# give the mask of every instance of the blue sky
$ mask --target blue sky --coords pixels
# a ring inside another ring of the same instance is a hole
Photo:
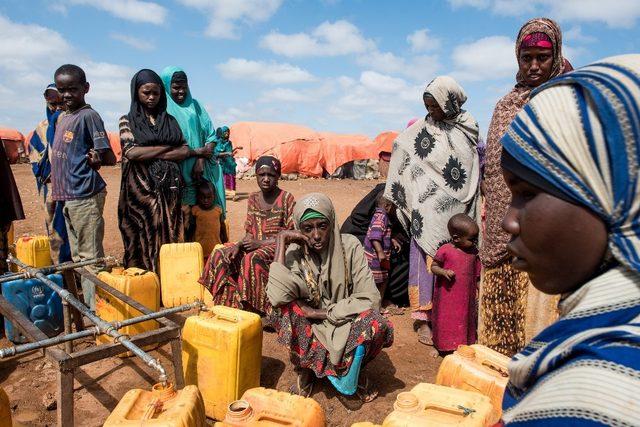
[[[495,102],[513,86],[516,67],[514,39],[522,23],[534,16],[548,16],[557,20],[564,31],[566,57],[577,67],[606,56],[639,51],[640,0],[512,0],[424,0],[420,1],[304,0],[0,0],[0,125],[28,132],[43,118],[44,107],[41,95],[58,65],[71,61],[84,67],[92,88],[86,99],[103,117],[109,130],[115,130],[118,117],[129,110],[129,82],[139,68],[151,68],[159,72],[168,64],[183,67],[188,74],[193,95],[206,106],[216,126],[242,121],[276,121],[302,124],[318,130],[375,135],[383,130],[402,129],[410,118],[423,115],[422,94],[425,83],[440,74],[451,74],[463,85],[469,98],[465,106],[477,119],[485,136]]]

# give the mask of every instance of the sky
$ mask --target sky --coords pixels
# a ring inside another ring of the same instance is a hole
[[[108,130],[116,130],[118,118],[129,111],[131,77],[140,68],[150,68],[160,73],[165,66],[176,65],[186,70],[193,96],[205,106],[217,127],[241,121],[271,121],[301,124],[318,130],[374,136],[385,130],[401,130],[411,118],[426,114],[421,98],[426,83],[438,75],[450,74],[463,86],[469,99],[464,107],[478,119],[481,134],[485,136],[496,101],[513,87],[517,67],[513,43],[521,25],[532,17],[547,16],[558,21],[563,31],[565,55],[576,68],[604,57],[640,51],[640,0],[421,0],[417,1],[307,0],[0,0],[0,125],[28,133],[44,116],[43,89],[52,81],[55,68],[65,63],[79,64],[85,70],[91,87],[86,99],[102,116]]]

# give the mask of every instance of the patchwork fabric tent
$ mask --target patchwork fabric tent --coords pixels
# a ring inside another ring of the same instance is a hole
[[[306,127],[292,124],[259,122],[239,122],[230,127],[230,138],[233,143],[234,147],[242,147],[236,157],[247,157],[252,164],[262,155],[271,155],[282,161],[283,173],[298,173],[314,177],[321,177],[325,171],[330,174],[334,173],[338,167],[355,160],[378,159],[380,151],[383,146],[381,142],[372,140],[364,135],[351,135],[326,132],[318,132]]]

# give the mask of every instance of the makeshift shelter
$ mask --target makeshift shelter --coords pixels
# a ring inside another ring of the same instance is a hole
[[[122,157],[122,148],[119,133],[115,132],[107,132],[111,148],[115,155],[118,162],[120,162]]]
[[[14,164],[18,163],[21,157],[25,157],[24,144],[25,140],[24,135],[15,129],[5,128],[0,128],[0,139],[1,137],[10,164]]]
[[[387,131],[379,134],[374,140],[374,145],[378,146],[379,152],[379,171],[380,175],[384,178],[387,176],[392,150],[394,140],[398,137],[398,132],[392,131]]]

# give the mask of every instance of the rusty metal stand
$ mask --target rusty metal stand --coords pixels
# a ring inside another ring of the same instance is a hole
[[[122,344],[115,343],[94,346],[86,349],[74,352],[68,341],[65,345],[65,350],[55,347],[50,347],[43,350],[44,355],[59,369],[57,389],[57,425],[65,427],[72,427],[74,423],[74,381],[75,369],[88,364],[115,356],[128,351]],[[176,388],[184,388],[184,382],[181,357],[181,329],[179,325],[164,317],[156,320],[161,326],[157,329],[145,332],[131,337],[131,342],[140,347],[152,344],[161,344],[170,343]],[[65,275],[65,280],[69,291],[77,295],[77,281],[76,274],[91,281],[99,288],[115,297],[144,314],[153,313],[148,308],[103,282],[86,269],[82,268],[77,270],[68,270]],[[10,321],[32,342],[44,340],[49,338],[3,297],[0,294],[0,312],[6,319]],[[64,305],[65,333],[71,333],[72,318],[78,332],[84,328],[79,312],[74,313],[71,305]]]

